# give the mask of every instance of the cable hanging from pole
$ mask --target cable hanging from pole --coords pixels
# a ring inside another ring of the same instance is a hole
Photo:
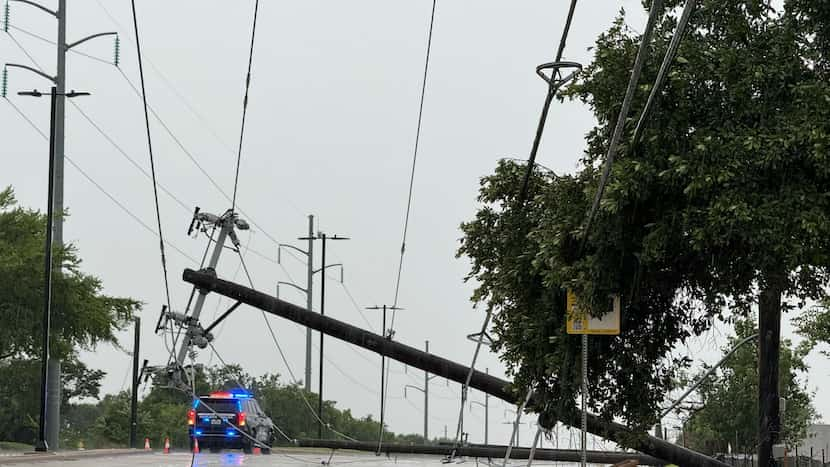
[[[150,162],[150,166],[152,179],[154,200],[156,214],[161,262],[163,272],[166,300],[168,309],[172,310],[171,303],[168,273],[165,252],[160,211],[157,180],[154,159],[147,101],[139,33],[135,3],[135,0],[131,0],[131,7],[133,19],[136,42],[136,48],[139,68],[146,133]]]
[[[584,249],[592,224],[597,212],[610,176],[610,171],[614,161],[618,144],[624,131],[627,118],[645,60],[648,54],[648,48],[656,20],[663,8],[663,0],[653,0],[646,25],[641,40],[619,114],[615,126],[608,148],[598,188],[591,207],[586,217],[586,221],[582,230],[581,253]]]
[[[568,12],[554,62],[537,67],[537,72],[548,84],[548,91],[546,95],[528,163],[527,169],[520,195],[520,203],[523,204],[529,185],[529,179],[535,164],[535,158],[544,129],[550,105],[559,87],[574,77],[576,71],[565,77],[561,76],[559,64],[562,58],[575,11],[577,0],[571,0]],[[477,359],[494,310],[489,309],[484,320],[478,337],[470,368],[465,383],[462,387],[461,398],[456,434],[453,445],[457,448],[462,439],[464,407],[467,401],[469,383],[475,368]],[[540,71],[544,68],[550,68],[552,72],[550,78],[545,77]],[[578,64],[568,62],[563,68],[581,68]]]
[[[417,122],[408,193],[404,222],[402,241],[393,303],[393,307],[397,307],[399,294],[402,270],[411,210],[416,166],[421,132],[423,112],[428,73],[437,0],[433,0],[430,18],[429,28],[424,67]],[[391,327],[394,328],[395,318],[395,311],[393,311],[391,322]]]
[[[537,72],[544,80],[548,82],[548,90],[543,105],[527,164],[527,170],[522,185],[519,198],[520,205],[523,205],[528,193],[531,175],[535,166],[535,162],[538,150],[545,127],[550,106],[559,88],[575,76],[575,71],[564,78],[561,74],[561,68],[571,68],[582,69],[577,63],[567,63],[567,66],[561,61],[575,11],[577,0],[571,0],[569,9],[555,58],[554,62],[537,67]],[[550,80],[540,73],[543,67],[552,69]]]
[[[250,87],[252,62],[254,49],[259,0],[255,0],[250,46],[245,87],[245,92],[243,102],[243,107],[240,133],[235,173],[231,212],[235,209],[241,159],[247,110],[249,89]]]

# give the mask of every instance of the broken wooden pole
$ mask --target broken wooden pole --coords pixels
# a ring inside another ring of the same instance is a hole
[[[428,372],[462,384],[466,381],[469,367],[398,342],[338,320],[316,313],[245,286],[217,278],[214,273],[184,269],[183,280],[207,292],[211,291],[350,343]],[[633,430],[621,424],[605,420],[593,414],[588,414],[588,431],[594,434],[670,463],[686,467],[729,467],[727,464],[687,448]],[[469,386],[513,404],[518,398],[512,384],[508,381],[474,370]],[[571,426],[578,426],[579,420],[561,420]],[[527,408],[538,408],[532,399]]]

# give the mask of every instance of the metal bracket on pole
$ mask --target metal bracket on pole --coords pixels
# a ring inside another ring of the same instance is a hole
[[[181,342],[176,359],[168,370],[173,376],[174,383],[179,386],[183,386],[184,382],[181,373],[185,359],[193,345],[203,349],[208,345],[213,338],[209,331],[225,318],[242,303],[238,302],[222,315],[219,319],[206,329],[200,325],[199,320],[208,291],[194,287],[193,293],[198,292],[192,313],[188,315],[186,309],[184,313],[179,313],[169,310],[163,313],[164,317],[177,323],[181,327],[186,329],[184,337]],[[197,207],[195,211],[188,230],[189,235],[195,230],[205,230],[208,224],[220,230],[207,266],[203,271],[215,275],[219,259],[225,247],[225,241],[229,238],[237,250],[240,243],[234,229],[249,230],[249,224],[238,216],[234,211],[228,210],[221,216],[202,211]]]

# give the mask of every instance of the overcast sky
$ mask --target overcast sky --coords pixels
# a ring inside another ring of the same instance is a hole
[[[350,241],[329,244],[329,261],[345,263],[345,283],[359,307],[393,303],[431,3],[427,0],[261,1],[260,7],[238,201],[254,228],[240,235],[256,288],[273,291],[276,281],[305,280],[305,265],[283,254],[284,270],[276,264],[276,245],[306,234],[308,214],[315,214],[320,231],[352,237]],[[396,339],[420,348],[427,339],[433,352],[468,365],[474,345],[463,337],[479,328],[483,315],[469,300],[473,286],[463,282],[469,261],[455,258],[461,223],[474,217],[479,177],[491,173],[500,157],[527,158],[546,86],[534,73],[535,66],[553,59],[567,9],[567,1],[444,0],[438,2],[406,254],[396,324]],[[253,2],[193,2],[139,1],[148,100],[174,135],[226,194],[232,193]],[[69,1],[67,42],[99,31],[119,31],[122,45],[121,68],[76,54],[69,54],[67,88],[93,93],[67,106],[66,156],[146,224],[155,229],[152,184],[80,112],[87,114],[127,155],[149,169],[141,102],[127,81],[139,82],[128,0]],[[67,162],[65,197],[69,213],[64,238],[80,248],[84,271],[102,278],[108,294],[134,297],[144,302],[141,356],[158,365],[168,358],[161,339],[152,332],[164,296],[157,240]],[[206,241],[185,236],[194,206],[219,215],[231,206],[157,121],[151,122],[158,181],[185,205],[160,192],[162,225],[167,240],[193,258],[201,257]],[[22,206],[45,207],[48,144],[5,101],[0,107],[3,166],[0,185],[13,185]],[[360,416],[379,413],[379,356],[326,339],[325,396]],[[242,306],[227,322],[214,343],[225,361],[242,364],[252,374],[287,373],[258,311]],[[538,161],[560,173],[573,172],[594,121],[588,108],[578,103],[553,104]],[[589,0],[578,6],[564,58],[588,64],[592,53],[587,50],[623,6],[635,31],[645,23],[639,0],[607,1]],[[14,27],[53,39],[55,20],[22,4],[12,3],[12,34],[0,38],[0,60],[33,65],[11,38],[15,39],[52,75],[55,47]],[[404,384],[422,385],[423,373],[393,362],[386,417],[391,431],[422,432],[422,396],[413,392],[404,400]],[[454,432],[460,387],[437,379],[431,385],[430,437]],[[10,70],[9,98],[42,129],[48,129],[48,100],[17,97],[19,89],[48,89],[46,81],[19,70]],[[127,386],[130,357],[111,346],[82,355],[90,366],[105,369],[104,392],[115,392]],[[303,376],[304,329],[270,317],[297,379]],[[366,323],[342,286],[332,279],[327,284],[327,315],[365,327]],[[167,253],[174,308],[183,309],[191,288],[181,280],[182,269],[197,265],[168,246]],[[691,352],[697,362],[714,362],[730,329],[722,327],[677,352]],[[816,351],[809,359],[820,413],[830,415],[828,364]],[[491,399],[490,441],[508,442],[508,405]],[[114,41],[105,37],[84,44],[77,49],[110,62]],[[471,441],[483,441],[483,410],[464,410]],[[226,251],[218,269],[220,276],[243,282],[237,257]],[[477,367],[503,377],[503,366],[496,355],[484,352]],[[203,315],[209,318],[230,304],[210,296]],[[287,288],[282,297],[304,305],[305,297]],[[381,314],[361,309],[377,331]],[[523,427],[522,444],[531,440],[534,427]],[[563,433],[559,446],[577,445]],[[202,351],[198,361],[210,362],[210,352]],[[131,346],[130,332],[124,332],[122,343]]]

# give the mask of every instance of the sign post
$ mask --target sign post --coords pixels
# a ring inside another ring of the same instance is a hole
[[[588,314],[586,310],[581,309],[578,303],[576,295],[568,289],[566,308],[568,315],[566,329],[568,334],[581,335],[582,356],[581,363],[581,467],[586,467],[587,461],[587,388],[588,354],[588,335],[592,334],[599,335],[620,335],[620,299],[619,295],[612,296],[608,311],[599,317],[594,317]]]

